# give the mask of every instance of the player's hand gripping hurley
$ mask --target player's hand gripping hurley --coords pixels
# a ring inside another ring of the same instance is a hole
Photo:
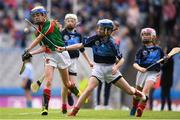
[[[50,39],[45,36],[42,32],[37,29],[33,23],[32,23],[27,19],[24,20],[36,30],[38,31],[36,32],[38,32],[47,40],[56,48],[61,47],[56,45],[50,40]],[[25,64],[23,59],[23,64],[21,68],[19,73],[20,75],[24,72],[25,68]],[[25,51],[25,53],[28,53],[28,51]],[[31,55],[31,57],[32,57],[32,56]]]
[[[165,60],[167,60],[174,55],[178,53],[180,53],[180,47],[176,47],[174,48],[169,52],[167,56],[164,57],[157,61],[155,61],[157,62],[153,64],[148,67],[147,66],[147,70],[151,69],[151,68],[160,63],[164,61]]]
[[[22,66],[19,73],[20,75],[24,72],[25,68],[25,60],[30,59],[32,56],[26,49],[24,53],[22,56],[23,65]]]

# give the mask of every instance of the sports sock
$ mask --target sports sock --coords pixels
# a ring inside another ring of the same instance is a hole
[[[67,105],[66,104],[62,104],[62,113],[65,114],[67,113]]]
[[[49,89],[44,89],[43,93],[43,97],[42,101],[43,105],[45,108],[46,109],[48,110],[48,106],[51,95],[51,90]]]
[[[70,93],[72,93],[76,96],[79,97],[80,96],[79,93],[80,93],[76,86],[73,86],[68,89],[72,92]]]
[[[143,101],[138,105],[137,111],[137,115],[135,116],[140,117],[141,117],[146,106],[147,100],[149,99],[147,99]]]
[[[27,99],[26,104],[28,108],[32,108],[32,101],[30,100],[28,100]]]
[[[139,99],[135,97],[133,97],[133,107],[136,108],[137,108],[139,103],[140,99]]]

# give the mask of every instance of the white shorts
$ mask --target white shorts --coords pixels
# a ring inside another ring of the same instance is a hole
[[[67,51],[63,51],[62,53],[54,51],[51,53],[45,53],[44,57],[45,55],[45,65],[49,65],[55,67],[55,68],[64,69],[68,67],[69,65],[70,67],[71,61],[70,57]]]
[[[102,82],[107,81],[105,82],[110,83],[117,80],[122,77],[122,75],[118,70],[115,75],[112,75],[112,66],[113,68],[114,64],[107,64],[99,63],[95,63],[92,70],[92,74],[91,75],[95,77]]]
[[[143,88],[146,81],[153,81],[155,83],[160,76],[161,72],[152,71],[148,71],[144,73],[138,71],[136,78],[136,86],[139,86]]]
[[[71,59],[71,64],[68,68],[68,71],[70,75],[78,76],[77,75],[77,58],[73,58],[75,59]]]

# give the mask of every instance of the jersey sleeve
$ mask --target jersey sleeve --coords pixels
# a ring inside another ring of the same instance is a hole
[[[95,44],[95,40],[98,40],[98,37],[96,35],[88,38],[84,38],[82,44],[83,42],[84,47],[91,47]]]
[[[84,52],[85,50],[84,46],[83,48],[79,49],[81,51],[79,52]],[[80,43],[82,43],[82,35],[80,35]]]
[[[140,64],[141,55],[142,49],[139,49],[136,53],[134,62],[138,64]]]
[[[111,46],[113,51],[115,55],[119,60],[123,57],[121,52],[120,51],[118,47],[118,45],[117,45],[113,42],[111,42]]]

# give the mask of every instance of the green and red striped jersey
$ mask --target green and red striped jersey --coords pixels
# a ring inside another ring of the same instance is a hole
[[[52,44],[56,44],[55,45],[63,47],[65,45],[63,40],[62,38],[62,34],[59,30],[58,26],[54,20],[50,21],[51,20],[46,20],[46,21],[42,27],[41,29],[40,27],[38,28],[49,40],[45,39],[47,38],[43,38],[42,42],[41,40],[41,44],[42,44],[44,45],[52,51],[56,51],[55,50],[56,47]],[[50,40],[51,42],[48,41]]]

